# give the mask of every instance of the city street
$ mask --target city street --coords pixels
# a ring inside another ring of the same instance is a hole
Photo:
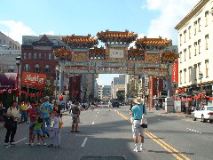
[[[70,116],[65,112],[63,118],[65,124],[62,130],[62,144],[61,148],[49,148],[45,146],[36,146],[30,147],[25,144],[27,141],[27,124],[20,124],[18,130],[16,137],[17,146],[11,147],[6,147],[2,144],[4,137],[4,129],[0,129],[1,134],[0,135],[1,142],[0,149],[0,160],[6,160],[11,159],[16,160],[20,159],[24,160],[30,159],[34,160],[45,159],[49,159],[53,160],[60,159],[66,160],[67,159],[77,160],[96,159],[93,157],[99,157],[99,159],[106,157],[110,157],[109,159],[115,160],[113,159],[139,160],[156,159],[160,160],[171,159],[197,159],[208,160],[212,159],[213,140],[211,137],[213,133],[212,123],[202,123],[198,121],[195,122],[188,118],[181,116],[172,115],[168,114],[164,114],[159,111],[152,112],[148,112],[147,117],[148,117],[149,127],[146,132],[144,150],[143,152],[133,152],[134,143],[132,142],[131,126],[128,120],[128,106],[120,106],[122,107],[110,110],[106,108],[101,108],[93,110],[82,111],[81,114],[80,133],[70,133],[71,120]]]

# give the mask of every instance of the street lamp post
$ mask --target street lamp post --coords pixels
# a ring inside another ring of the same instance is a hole
[[[19,102],[19,94],[20,90],[19,83],[19,73],[20,75],[19,71],[20,73],[19,68],[21,61],[21,56],[17,56],[16,58],[17,72],[16,85],[18,93],[18,95],[16,101]]]
[[[56,65],[56,69],[55,67],[56,73],[55,86],[55,104],[57,101],[57,97],[58,83],[58,77],[59,73],[58,75],[59,69],[59,65]]]

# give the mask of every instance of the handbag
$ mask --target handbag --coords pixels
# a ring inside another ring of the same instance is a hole
[[[141,125],[139,125],[143,128],[148,128],[148,126],[147,119],[143,116],[142,120],[141,121]]]

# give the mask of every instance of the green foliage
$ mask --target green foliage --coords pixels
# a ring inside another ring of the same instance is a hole
[[[125,99],[125,91],[119,91],[116,93],[118,101],[123,102]]]

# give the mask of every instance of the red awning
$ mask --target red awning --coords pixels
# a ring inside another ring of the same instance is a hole
[[[15,88],[16,81],[17,75],[17,73],[4,73],[0,74],[0,89],[6,89],[11,88],[11,89]]]

